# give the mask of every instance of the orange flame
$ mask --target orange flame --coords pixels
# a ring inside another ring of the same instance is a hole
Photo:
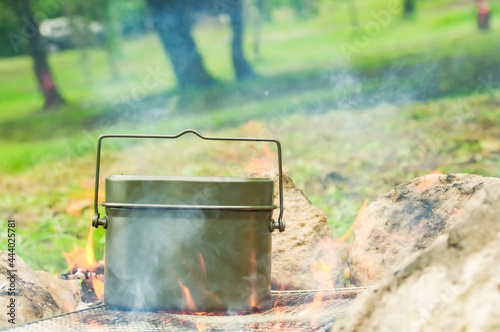
[[[183,304],[183,306],[186,305],[189,311],[196,311],[197,308],[195,303],[190,293],[190,291],[188,287],[184,285],[180,279],[178,279],[178,282],[182,292]]]
[[[299,312],[299,316],[307,315],[312,313],[316,311],[321,304],[323,300],[323,292],[319,291],[314,295],[313,301],[310,307],[300,313]]]
[[[71,270],[75,267],[79,267],[89,269],[96,266],[97,262],[95,258],[93,246],[93,230],[91,227],[88,235],[86,244],[84,249],[77,248],[76,245],[71,253],[62,252],[67,262],[69,269]]]
[[[80,186],[83,190],[83,192],[73,196],[69,197],[66,207],[66,213],[77,217],[81,216],[84,211],[88,208],[92,207],[94,200],[94,184],[93,180],[79,180],[78,182]],[[98,195],[98,202],[101,203],[104,201],[105,196],[103,191],[100,191]],[[100,185],[104,185],[103,179],[101,182],[100,180]]]
[[[196,327],[198,331],[204,331],[210,328],[211,327],[210,324],[201,322],[196,322]]]
[[[260,157],[251,158],[248,162],[243,165],[245,169],[251,172],[259,173],[263,173],[273,165],[277,165],[277,153],[270,150],[269,146],[265,145],[260,149]]]
[[[332,264],[328,264],[323,261],[324,260],[319,260],[311,265],[310,269],[314,276],[317,280],[320,285],[320,288],[324,288],[333,289],[334,287],[331,277]]]
[[[63,256],[64,256],[68,265],[69,270],[72,271],[76,267],[85,269],[91,271],[95,270],[98,264],[97,260],[95,259],[95,255],[93,245],[93,229],[91,226],[90,228],[84,249],[74,247],[72,253],[63,252]],[[104,289],[104,283],[101,279],[93,278],[91,279],[94,289],[94,290],[98,299],[103,299]]]
[[[423,192],[430,189],[436,185],[439,179],[442,174],[442,172],[438,170],[435,170],[426,175],[422,178],[417,185],[416,192],[419,193]]]
[[[284,309],[280,306],[279,305],[281,300],[279,295],[278,295],[274,303],[273,309],[274,309],[275,314],[281,314],[283,310]],[[275,281],[274,280],[274,284],[279,286],[278,289],[279,291],[283,291],[287,288],[286,287],[285,283],[281,282],[275,275],[272,275],[272,277]]]
[[[313,313],[317,311],[322,303],[324,297],[322,292],[318,292],[315,296],[313,300],[312,308],[311,308]],[[313,318],[311,322],[311,327],[315,330],[317,329],[318,325],[317,321],[317,317],[312,316],[314,317]]]
[[[368,204],[368,200],[365,200],[359,211],[353,226],[346,231],[343,235],[335,239],[329,236],[325,236],[319,240],[317,245],[318,257],[316,261],[310,265],[310,269],[320,288],[325,289],[335,289],[335,284],[333,278],[333,272],[341,265],[340,254],[342,252],[348,250],[347,240],[355,228],[357,233],[361,233],[363,238],[368,237],[372,230],[373,224],[365,222],[365,212]],[[360,225],[361,222],[365,225]]]
[[[251,284],[250,297],[250,304],[251,308],[259,308],[257,299],[256,286],[255,280],[252,280]],[[250,270],[252,274],[252,275],[256,275],[257,271],[256,264],[256,255],[253,251],[250,255]]]
[[[366,240],[371,234],[373,230],[374,225],[372,220],[367,217],[366,212],[368,205],[368,199],[365,200],[360,209],[357,215],[353,225],[353,230],[355,234],[355,238],[354,242],[353,247],[358,247],[360,243]]]
[[[353,248],[358,248],[371,234],[373,230],[374,226],[373,222],[366,214],[368,203],[368,199],[366,199],[362,205],[358,213],[353,226],[353,230],[355,234]],[[371,275],[373,268],[374,264],[370,257],[365,256],[361,258],[361,266],[366,270],[369,275]]]
[[[279,291],[283,291],[287,288],[286,287],[285,283],[279,280],[276,275],[272,274],[273,283],[277,288]]]
[[[199,262],[203,275],[203,276],[205,280],[207,279],[207,275],[206,264],[203,257],[201,253],[198,253],[198,258]]]
[[[92,279],[92,284],[96,295],[98,299],[103,299],[104,297],[104,283],[102,280],[95,278]]]
[[[284,310],[284,308],[281,304],[281,298],[279,294],[277,295],[273,308],[274,314],[279,315],[283,314]],[[286,287],[285,283],[281,282],[275,275],[272,275],[272,279],[275,281],[273,283],[276,285],[279,291],[283,291],[287,288]]]
[[[339,252],[342,250],[346,250],[346,243],[353,229],[351,226],[341,237],[334,239],[329,236],[325,236],[318,241],[317,248],[320,257],[310,266],[310,270],[317,281],[319,285],[319,288],[327,289],[331,289],[335,288],[334,282],[332,279],[332,272],[341,262],[339,258]]]

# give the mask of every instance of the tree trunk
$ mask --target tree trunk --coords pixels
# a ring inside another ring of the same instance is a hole
[[[349,7],[349,11],[351,24],[354,34],[356,34],[359,30],[360,32],[360,26],[358,18],[356,4],[355,5],[355,0],[347,0],[347,3]]]
[[[304,10],[303,1],[301,0],[292,0],[292,5],[295,11],[299,17],[302,17],[304,14]]]
[[[120,79],[121,77],[117,62],[120,46],[120,32],[118,31],[116,14],[114,14],[114,9],[117,4],[116,0],[103,1],[101,0],[100,3],[104,10],[101,15],[101,19],[105,26],[104,41],[104,49],[106,50],[107,56],[108,65],[111,75],[114,80]]]
[[[403,4],[404,14],[405,17],[409,16],[413,14],[415,9],[415,0],[403,0]]]
[[[231,22],[233,35],[232,36],[232,59],[235,72],[237,79],[240,80],[250,77],[254,75],[254,73],[250,65],[244,57],[243,46],[244,23],[243,10],[243,0],[233,0],[234,6],[229,10],[229,14]]]
[[[296,13],[299,18],[306,18],[318,14],[318,5],[317,0],[292,0],[292,6],[294,9]]]
[[[57,89],[53,79],[50,67],[47,61],[47,54],[43,39],[39,31],[39,25],[35,19],[29,22],[29,28],[32,34],[28,40],[28,48],[33,60],[35,74],[40,88],[44,97],[44,109],[53,109],[65,103],[64,99],[62,98]],[[19,6],[17,12],[19,19],[26,18],[30,19],[34,17],[30,5],[29,0],[19,0]]]
[[[272,8],[273,4],[268,0],[257,0],[257,6],[259,11],[259,15],[261,16],[263,22],[264,22],[268,23],[272,21]]]
[[[264,12],[264,0],[257,0],[256,3],[256,11],[254,19],[254,35],[253,52],[255,57],[259,57],[260,53],[261,30]]]
[[[202,59],[198,51],[194,40],[191,34],[191,29],[192,25],[190,13],[190,7],[191,1],[181,0],[146,0],[151,10],[153,20],[153,24],[158,33],[164,48],[170,59],[178,84],[181,89],[185,89],[191,87],[205,87],[215,83],[214,79],[208,73],[203,64]]]

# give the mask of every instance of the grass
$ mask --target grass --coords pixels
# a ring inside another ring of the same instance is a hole
[[[334,110],[320,114],[291,114],[278,127],[268,122],[253,121],[233,128],[219,129],[210,133],[214,135],[243,136],[277,136],[282,141],[285,167],[288,173],[311,200],[327,213],[335,236],[340,236],[349,228],[362,202],[367,198],[371,201],[398,184],[435,170],[446,172],[469,172],[490,176],[500,175],[500,134],[496,125],[500,119],[500,97],[496,95],[475,95],[460,101],[455,98],[398,107],[390,106],[361,110]],[[91,204],[94,161],[93,155],[86,155],[69,162],[56,161],[35,166],[21,176],[5,176],[2,185],[3,189],[0,198],[3,213],[19,220],[22,235],[18,253],[34,266],[48,270],[63,269],[65,264],[60,251],[70,251],[73,245],[83,246],[89,223],[89,208]],[[223,175],[225,168],[243,171],[248,161],[264,152],[261,148],[248,150],[241,146],[199,144],[198,139],[191,137],[174,142],[129,145],[120,153],[106,144],[103,154],[103,175],[115,173],[138,174],[209,175]],[[77,216],[67,213],[68,206],[79,201],[86,201],[84,212]],[[103,231],[95,236],[96,249],[103,246]],[[150,130],[158,131],[165,123],[156,123]],[[21,198],[11,192],[24,193]]]
[[[252,54],[253,25],[247,25],[247,55],[260,77],[236,84],[230,62],[229,31],[226,25],[218,24],[197,28],[194,32],[206,66],[221,84],[207,91],[192,91],[181,94],[176,90],[174,76],[157,37],[153,33],[125,43],[118,61],[121,77],[113,78],[108,68],[106,55],[102,50],[68,51],[51,55],[50,60],[56,79],[68,104],[56,112],[40,112],[41,99],[34,81],[29,58],[21,57],[0,60],[0,174],[0,216],[18,219],[20,240],[17,252],[35,268],[53,271],[66,268],[60,251],[71,251],[73,244],[83,247],[89,223],[88,208],[91,204],[95,141],[101,133],[174,133],[189,127],[215,135],[278,137],[283,142],[285,168],[301,189],[327,214],[336,237],[348,230],[364,198],[373,199],[397,184],[436,169],[446,172],[469,172],[498,177],[500,144],[498,129],[500,100],[495,92],[499,65],[495,14],[492,20],[493,31],[487,34],[476,31],[473,7],[469,4],[443,0],[419,4],[416,17],[407,21],[391,13],[377,31],[368,29],[380,14],[389,10],[387,2],[376,0],[357,0],[361,30],[356,33],[352,30],[344,3],[323,0],[319,17],[298,21],[287,7],[277,12],[274,22],[264,25],[260,55]],[[151,158],[150,167],[128,172],[170,171],[174,174],[203,175],[216,173],[228,157],[241,167],[250,155],[256,157],[261,150],[231,154],[232,148],[215,147],[215,153],[205,154],[207,148],[188,140],[176,146],[139,145],[128,142],[106,145],[105,174],[128,171],[120,168],[135,163],[134,158]],[[97,249],[104,244],[104,232],[99,232],[94,238]],[[80,203],[88,210],[67,211]],[[354,46],[354,52],[345,57],[346,46]],[[141,82],[151,78],[156,84],[146,86]],[[500,11],[500,5],[492,3],[492,11]]]

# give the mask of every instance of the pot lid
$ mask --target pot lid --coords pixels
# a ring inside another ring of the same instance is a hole
[[[142,204],[149,205],[153,204],[207,206],[273,206],[274,182],[268,178],[217,177],[187,177],[132,175],[112,175],[106,178],[106,204]]]

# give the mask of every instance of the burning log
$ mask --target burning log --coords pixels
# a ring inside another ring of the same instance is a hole
[[[89,232],[85,249],[79,249],[75,247],[72,253],[63,253],[66,259],[70,270],[68,273],[60,274],[59,278],[63,280],[82,280],[80,288],[80,301],[75,310],[80,310],[101,304],[102,302],[104,290],[104,261],[96,261],[93,247],[92,227]]]
[[[100,265],[99,265],[95,267],[95,270],[88,270],[84,268],[76,267],[74,268],[69,272],[65,274],[61,274],[60,273],[59,278],[65,280],[73,280],[77,279],[82,280],[94,278],[101,279],[105,278],[104,277],[104,265],[102,261],[101,260]]]
[[[96,266],[94,266],[88,269],[80,267],[75,267],[69,272],[64,274],[60,274],[59,278],[63,280],[82,280],[80,291],[80,301],[75,309],[80,310],[102,304],[102,288],[104,277],[104,261],[99,261]]]
[[[95,289],[94,288],[94,284],[91,279],[86,279],[82,281],[81,288],[81,300],[77,307],[77,310],[81,310],[90,307],[102,304],[103,303],[102,299],[100,299]]]

